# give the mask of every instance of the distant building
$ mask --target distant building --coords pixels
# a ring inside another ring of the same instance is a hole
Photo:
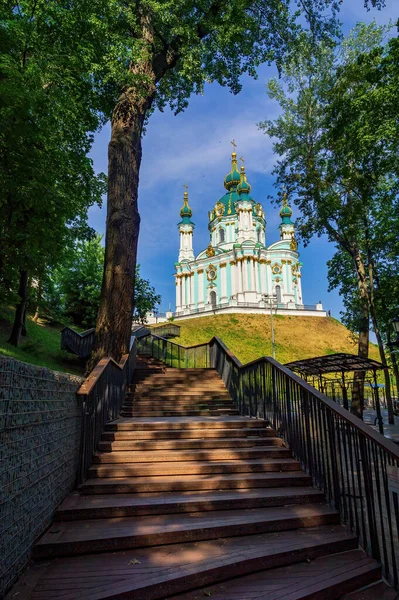
[[[266,247],[266,220],[262,205],[252,197],[244,166],[238,171],[237,156],[233,151],[230,171],[223,180],[226,192],[209,212],[210,244],[195,257],[193,247],[194,224],[187,191],[184,192],[184,203],[180,212],[181,220],[178,226],[180,237],[179,261],[175,263],[176,303],[175,318],[223,312],[264,312],[272,303],[277,304],[277,312],[282,314],[326,316],[321,304],[307,306],[303,304],[301,281],[301,267],[295,234],[295,223],[291,220],[292,212],[285,195],[280,213],[280,240]]]

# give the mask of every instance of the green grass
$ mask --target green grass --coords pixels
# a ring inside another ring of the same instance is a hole
[[[271,356],[272,352],[270,315],[254,315],[237,314],[233,315],[219,315],[175,321],[181,328],[179,338],[175,338],[174,342],[187,346],[208,342],[214,335],[220,337],[230,350],[244,363],[254,360],[264,355]],[[279,315],[274,317],[275,340],[276,346],[276,359],[283,364],[295,360],[331,354],[338,352],[357,353],[357,346],[352,333],[341,323],[333,318],[283,316]],[[379,360],[377,347],[370,343],[370,357]]]
[[[26,324],[27,328],[27,336],[21,338],[21,342],[18,348],[15,347],[7,342],[11,331],[14,312],[11,308],[5,307],[0,307],[0,355],[4,355],[22,361],[46,367],[53,370],[83,375],[85,364],[73,355],[61,350],[61,330],[64,326],[60,324],[51,324],[42,319],[37,323],[32,323],[32,316],[27,316]]]

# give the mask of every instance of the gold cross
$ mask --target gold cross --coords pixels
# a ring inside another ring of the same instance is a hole
[[[243,157],[240,157],[240,161],[244,164],[245,164],[245,161]]]
[[[187,184],[183,184],[183,186],[185,189],[186,191],[188,188]]]
[[[231,142],[231,143],[233,147],[233,152],[237,146],[237,143],[236,145],[234,138]]]

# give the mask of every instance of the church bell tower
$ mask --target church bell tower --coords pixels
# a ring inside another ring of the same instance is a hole
[[[181,221],[178,225],[180,236],[180,246],[178,259],[179,263],[185,260],[190,261],[194,260],[193,243],[193,238],[194,224],[191,220],[192,215],[192,211],[188,203],[188,194],[187,189],[184,192],[184,202],[180,211]]]

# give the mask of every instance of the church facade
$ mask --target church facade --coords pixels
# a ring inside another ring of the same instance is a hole
[[[222,312],[263,312],[272,306],[281,314],[294,314],[318,316],[326,316],[321,304],[309,306],[303,304],[301,280],[302,265],[300,261],[295,236],[295,224],[292,220],[292,211],[285,195],[280,213],[280,239],[269,246],[266,245],[266,219],[262,205],[253,198],[244,167],[238,168],[237,155],[233,151],[230,171],[223,180],[226,192],[209,212],[210,244],[195,257],[193,247],[194,224],[187,191],[184,192],[184,202],[180,212],[181,220],[178,225],[180,237],[180,247],[178,261],[175,265],[176,303],[175,319]]]

